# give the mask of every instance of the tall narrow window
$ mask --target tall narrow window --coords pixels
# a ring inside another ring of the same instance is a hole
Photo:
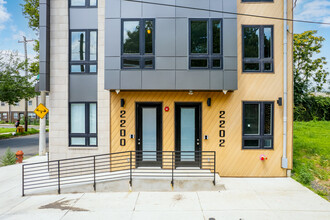
[[[273,119],[274,109],[273,110],[274,105],[273,102],[244,102],[243,105],[243,149],[273,149],[273,125],[274,117]]]
[[[155,30],[154,32],[155,20],[153,19],[141,19],[137,20],[123,20],[122,23],[122,69],[154,69],[154,53],[155,49],[154,46]]]
[[[243,40],[242,39],[243,45],[243,72],[273,72],[273,26],[243,26],[242,32]]]
[[[202,68],[207,69],[209,68],[220,69],[222,68],[222,19],[191,19],[190,22],[190,68],[192,69],[196,68],[198,69]]]
[[[97,7],[97,0],[70,0],[70,7]]]
[[[71,56],[70,63],[70,73],[97,73],[97,30],[87,30],[85,31],[71,31],[71,39],[70,58]]]
[[[97,110],[96,103],[71,103],[70,106],[70,146],[97,146]]]

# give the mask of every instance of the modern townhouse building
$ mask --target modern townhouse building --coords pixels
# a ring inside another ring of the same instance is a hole
[[[136,159],[136,166],[163,166],[162,152],[175,151],[177,166],[200,166],[199,152],[212,151],[216,152],[216,171],[220,176],[243,177],[275,177],[286,176],[292,168],[293,75],[292,70],[292,23],[281,18],[292,18],[292,0],[70,0],[40,0],[40,90],[49,92],[50,126],[49,141],[50,159],[55,160],[67,158],[130,151],[138,152],[141,156]],[[262,161],[262,154],[268,159]]]

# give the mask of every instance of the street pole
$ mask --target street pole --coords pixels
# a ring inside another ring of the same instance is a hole
[[[23,41],[18,41],[18,43],[24,43],[25,57],[25,76],[29,75],[28,74],[28,65],[27,48],[27,43],[30,42],[35,41],[33,40],[26,40],[26,38],[27,37],[23,36]],[[25,113],[24,111],[25,130],[27,133],[28,129],[28,101],[29,100],[25,99]]]
[[[46,153],[46,115],[43,119],[40,118],[39,138],[39,156],[45,155]],[[41,95],[40,102],[44,105],[46,106],[46,93],[45,91],[41,91]]]

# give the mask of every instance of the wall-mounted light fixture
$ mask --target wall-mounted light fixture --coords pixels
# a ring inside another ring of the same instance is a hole
[[[118,94],[120,93],[120,90],[118,89],[114,91]]]
[[[211,106],[211,98],[208,98],[207,101],[207,105],[210,106]]]
[[[208,135],[204,135],[204,139],[207,140],[209,139]]]
[[[282,97],[279,97],[277,101],[277,104],[280,106],[282,106]]]
[[[193,95],[194,94],[192,90],[189,90],[188,95]]]
[[[228,91],[229,90],[223,90],[223,93],[226,95]]]
[[[125,103],[125,100],[123,99],[121,99],[121,107],[124,107]]]

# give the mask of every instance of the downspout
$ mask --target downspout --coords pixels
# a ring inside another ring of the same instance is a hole
[[[282,168],[286,169],[288,168],[287,151],[287,0],[283,0],[284,2],[283,29],[284,40],[283,45],[283,85],[284,90],[283,105],[283,149],[282,164]]]

